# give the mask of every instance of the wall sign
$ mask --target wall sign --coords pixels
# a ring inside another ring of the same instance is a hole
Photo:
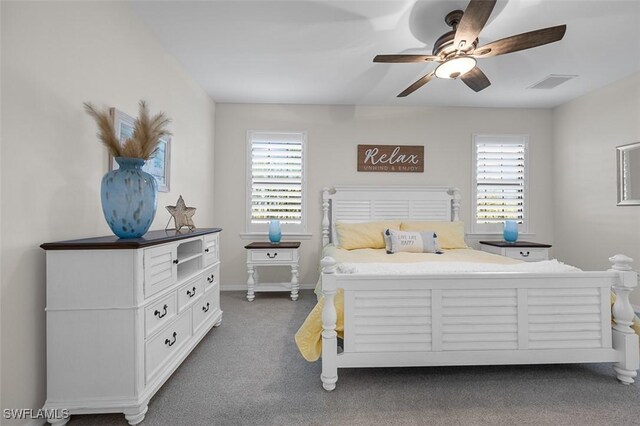
[[[424,172],[424,146],[381,145],[358,145],[358,171],[367,172]]]

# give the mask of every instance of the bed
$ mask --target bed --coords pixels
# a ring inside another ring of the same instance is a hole
[[[618,379],[624,384],[633,383],[639,361],[638,337],[632,328],[634,315],[628,295],[637,284],[637,275],[630,266],[632,259],[617,254],[609,259],[614,264],[609,271],[589,272],[576,270],[557,272],[425,272],[386,273],[365,268],[346,272],[332,256],[326,255],[321,262],[321,293],[324,299],[321,308],[321,330],[322,384],[327,392],[335,389],[340,368],[525,364],[612,362]],[[364,222],[389,219],[459,221],[460,195],[458,189],[445,187],[404,187],[341,186],[323,190],[323,245],[327,250],[336,239],[336,222]],[[338,330],[343,337],[342,352],[338,352]],[[611,306],[612,291],[616,302]]]

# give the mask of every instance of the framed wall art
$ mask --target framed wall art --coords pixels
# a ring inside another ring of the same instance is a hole
[[[424,146],[394,145],[358,145],[357,159],[358,157],[357,168],[358,172],[401,172],[420,173],[424,172]]]
[[[166,136],[161,139],[155,156],[146,161],[143,170],[153,176],[157,182],[159,192],[170,192],[170,169],[171,147],[171,136]],[[122,143],[132,136],[134,127],[134,118],[115,108],[111,108],[110,112],[114,120],[115,131]],[[109,171],[117,169],[118,165],[113,157],[109,154]]]

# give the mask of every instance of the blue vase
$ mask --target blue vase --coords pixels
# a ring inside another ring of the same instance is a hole
[[[281,232],[280,223],[278,220],[271,220],[269,223],[269,239],[271,243],[276,244],[280,242],[282,236]]]
[[[115,157],[120,168],[111,171],[104,175],[101,186],[101,196],[103,213],[106,220],[113,233],[120,238],[139,238],[148,231],[155,216],[157,205],[157,182],[153,176],[142,170],[145,160],[138,158]]]
[[[513,220],[506,220],[504,224],[504,229],[503,234],[505,242],[514,243],[518,240],[518,225],[517,221]]]

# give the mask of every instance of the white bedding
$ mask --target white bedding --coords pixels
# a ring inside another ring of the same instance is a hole
[[[563,263],[555,259],[551,260],[536,262],[525,262],[513,264],[479,263],[481,262],[427,262],[405,263],[401,264],[395,263],[339,263],[338,268],[339,273],[354,274],[397,275],[432,274],[447,273],[490,272],[510,272],[533,273],[550,273],[573,272],[580,271],[580,269]]]

